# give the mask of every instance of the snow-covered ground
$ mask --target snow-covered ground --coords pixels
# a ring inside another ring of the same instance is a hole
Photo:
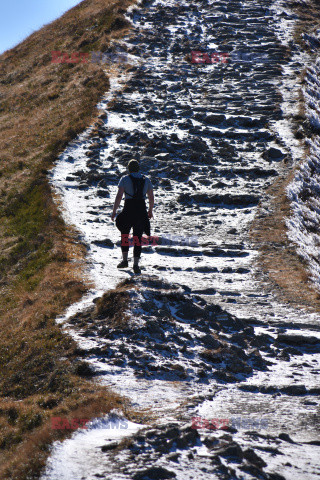
[[[88,248],[88,275],[96,286],[83,300],[69,309],[60,321],[78,341],[100,382],[129,397],[134,408],[149,409],[159,418],[151,427],[128,424],[131,428],[108,432],[102,420],[55,447],[42,480],[157,478],[199,479],[218,478],[312,479],[319,477],[318,373],[320,360],[318,316],[279,303],[272,293],[264,291],[254,278],[256,253],[248,239],[248,230],[260,202],[267,211],[265,190],[284,169],[284,157],[294,166],[302,155],[302,149],[292,133],[290,116],[297,106],[297,73],[311,59],[297,50],[288,56],[284,46],[292,46],[292,31],[296,18],[280,1],[265,0],[258,3],[247,0],[190,1],[156,0],[131,9],[128,14],[134,25],[132,35],[121,43],[132,66],[130,73],[111,79],[111,89],[98,105],[105,113],[104,124],[93,137],[90,128],[67,148],[52,172],[51,182],[62,201],[64,218],[77,227]],[[145,248],[142,259],[142,275],[139,280],[130,270],[119,271],[116,266],[120,257],[119,234],[110,218],[118,182],[130,158],[139,159],[144,173],[150,177],[155,189],[156,204],[152,230],[160,238],[170,235],[197,237],[198,246],[160,244]],[[128,334],[111,327],[104,318],[95,317],[94,300],[127,278],[134,280],[128,289]],[[191,428],[192,418],[231,418],[240,414],[247,418],[263,418],[267,427],[262,431],[248,433],[247,428],[214,432]],[[189,64],[185,57],[193,50],[213,50],[227,53],[251,52],[251,61],[234,60],[210,65]],[[132,445],[121,450],[102,448],[105,442],[131,434],[139,428]],[[219,343],[226,353],[221,364],[203,355],[204,348],[215,349]],[[268,56],[269,62],[256,61],[262,53]]]

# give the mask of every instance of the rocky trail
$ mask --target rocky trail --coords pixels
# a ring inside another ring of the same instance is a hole
[[[110,419],[93,422],[87,431],[76,432],[70,440],[55,445],[42,480],[141,479],[311,479],[320,478],[319,397],[320,325],[318,315],[281,303],[272,291],[265,289],[255,278],[257,253],[247,235],[254,217],[269,212],[267,189],[280,175],[297,165],[303,150],[292,132],[292,114],[297,112],[298,74],[311,60],[291,40],[296,17],[281,1],[220,0],[174,1],[144,1],[127,13],[133,24],[131,35],[115,47],[125,52],[131,67],[112,79],[110,91],[101,102],[102,121],[95,135],[90,128],[66,149],[52,173],[51,182],[62,200],[63,214],[68,222],[76,225],[88,247],[88,275],[96,287],[59,320],[79,343],[79,356],[90,363],[96,379],[128,397],[134,409],[147,411],[154,420],[148,425],[128,423],[129,429],[110,429]],[[116,268],[120,254],[119,235],[110,217],[119,180],[131,158],[140,160],[143,172],[150,177],[155,189],[155,216],[151,228],[159,241],[144,248],[141,277]],[[213,65],[190,63],[190,51],[216,51],[228,54]],[[114,412],[113,421],[125,420],[125,412]]]

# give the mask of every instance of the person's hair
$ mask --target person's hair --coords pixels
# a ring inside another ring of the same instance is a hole
[[[139,162],[137,160],[133,159],[129,161],[128,165],[128,169],[130,173],[137,172],[139,171],[140,167]]]

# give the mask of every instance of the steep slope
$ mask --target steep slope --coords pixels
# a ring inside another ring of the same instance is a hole
[[[249,238],[249,229],[256,214],[262,219],[274,213],[267,191],[277,178],[284,179],[298,164],[305,149],[293,134],[291,116],[298,110],[299,72],[309,64],[310,57],[292,42],[298,17],[284,2],[267,0],[260,2],[229,0],[192,2],[155,0],[144,4],[128,13],[136,28],[124,40],[132,67],[128,73],[111,82],[111,94],[104,97],[98,106],[105,111],[102,125],[93,135],[88,130],[68,146],[52,172],[51,182],[61,197],[65,219],[76,223],[89,250],[88,258],[95,287],[83,301],[72,306],[60,320],[79,343],[81,356],[89,361],[99,381],[128,396],[135,408],[152,411],[148,426],[143,425],[138,433],[120,442],[118,438],[132,433],[118,428],[116,441],[105,426],[111,419],[92,424],[88,432],[78,432],[66,443],[56,444],[42,480],[90,479],[94,476],[107,479],[208,478],[277,480],[319,477],[319,388],[317,382],[320,358],[319,316],[280,301],[275,292],[257,282],[255,276],[258,251]],[[140,160],[143,172],[150,176],[155,187],[156,203],[153,227],[160,241],[146,248],[142,261],[142,277],[135,278],[131,270],[119,271],[116,267],[120,253],[118,232],[110,218],[118,181],[131,157]],[[229,53],[229,62],[195,65],[190,62],[190,51],[203,49]],[[224,420],[229,421],[226,431],[209,431]],[[196,245],[179,245],[179,239],[197,238]],[[118,424],[127,412],[118,412]]]
[[[121,401],[118,397],[106,393],[105,389],[95,389],[81,377],[84,371],[74,355],[76,344],[55,325],[55,317],[71,303],[80,298],[88,287],[84,273],[84,258],[86,250],[73,229],[65,224],[59,214],[47,180],[47,172],[62,149],[80,132],[98,118],[96,104],[109,85],[109,76],[117,67],[89,62],[85,64],[52,64],[52,51],[75,52],[105,51],[111,48],[111,39],[121,37],[129,27],[122,14],[132,1],[94,1],[86,0],[55,21],[36,32],[14,48],[0,56],[0,226],[0,319],[1,330],[0,351],[0,477],[24,479],[30,469],[35,472],[47,455],[43,447],[66,432],[52,432],[49,414],[62,410],[84,412],[95,415],[100,411],[106,411]]]

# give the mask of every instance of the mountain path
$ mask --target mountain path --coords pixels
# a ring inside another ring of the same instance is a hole
[[[279,302],[273,292],[265,291],[255,278],[255,264],[258,254],[248,239],[248,230],[257,212],[261,217],[269,208],[266,190],[275,179],[296,165],[302,153],[301,146],[291,132],[291,115],[296,111],[298,88],[296,77],[309,60],[292,42],[291,34],[296,18],[280,1],[263,0],[257,4],[248,0],[188,1],[144,1],[127,13],[133,24],[131,34],[115,47],[126,52],[131,68],[112,80],[112,89],[101,102],[103,124],[94,135],[88,130],[67,148],[52,173],[52,184],[63,200],[65,219],[78,227],[88,248],[88,275],[97,285],[79,304],[72,306],[60,320],[78,342],[82,356],[92,365],[97,379],[128,397],[134,408],[152,412],[154,423],[141,429],[123,446],[104,430],[104,435],[93,441],[95,429],[74,434],[74,438],[55,447],[42,480],[60,480],[177,478],[181,479],[319,479],[319,388],[316,380],[320,357],[320,326],[317,315]],[[155,217],[152,223],[153,234],[159,237],[158,245],[144,247],[141,276],[115,268],[120,256],[119,235],[110,217],[119,179],[131,157],[140,160],[143,172],[149,176],[155,188]],[[229,54],[228,61],[209,65],[193,65],[188,59],[192,50],[215,50]],[[99,312],[97,300],[106,290],[117,303],[112,315],[108,309]],[[211,430],[203,419],[228,419],[228,429]],[[117,324],[116,314],[127,313],[127,324]],[[125,279],[122,294],[110,291]],[[125,310],[120,308],[123,301],[128,302]],[[201,419],[194,429],[195,416]]]

